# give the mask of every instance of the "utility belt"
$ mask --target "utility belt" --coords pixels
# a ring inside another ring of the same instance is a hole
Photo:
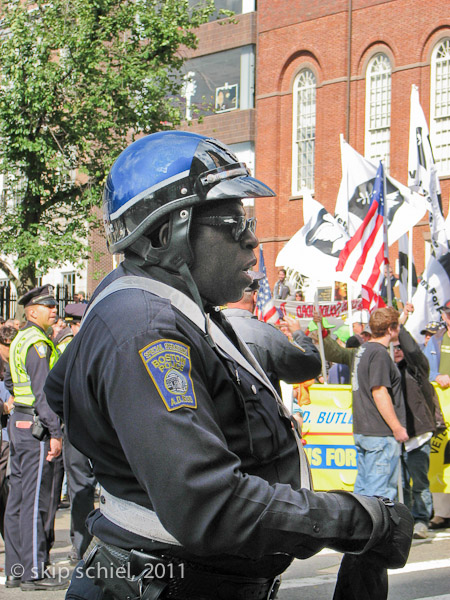
[[[84,573],[98,586],[117,600],[128,598],[136,600],[275,600],[280,583],[280,578],[270,579],[253,579],[215,573],[203,570],[200,566],[166,554],[156,555],[144,553],[136,550],[128,551],[106,543],[94,537],[84,556]]]
[[[16,413],[29,415],[33,417],[33,422],[31,428],[31,435],[39,441],[41,441],[49,437],[49,432],[47,428],[40,419],[33,406],[21,405],[14,402],[14,412]]]
[[[36,413],[33,407],[33,406],[22,405],[15,403],[14,404],[14,411],[17,413],[25,414],[30,415],[35,417]]]

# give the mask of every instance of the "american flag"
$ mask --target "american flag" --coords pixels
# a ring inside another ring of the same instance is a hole
[[[264,273],[264,277],[259,282],[259,287],[256,306],[255,313],[259,320],[275,324],[279,321],[279,315],[277,309],[274,304],[268,280],[266,275],[266,271],[263,254],[262,247],[260,246],[258,270]]]
[[[362,284],[361,296],[362,300],[362,308],[366,310],[370,313],[373,309],[385,307],[386,305],[382,297],[374,292],[372,289]]]
[[[384,181],[383,166],[380,161],[371,196],[369,210],[359,228],[340,253],[336,271],[341,271],[348,278],[371,289],[373,293],[378,294],[384,279],[384,265],[388,263],[385,254],[384,217]]]

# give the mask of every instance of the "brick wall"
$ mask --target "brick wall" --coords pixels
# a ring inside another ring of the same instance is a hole
[[[277,199],[257,200],[258,234],[264,245],[265,261],[271,284],[276,279],[275,258],[283,245],[303,224],[301,199],[292,198],[291,190],[292,152],[292,87],[296,74],[307,65],[317,77],[317,97],[315,166],[315,198],[333,213],[341,176],[339,134],[346,134],[347,104],[348,0],[309,2],[305,0],[286,2],[282,0],[260,0],[258,4],[257,82],[256,101],[256,175],[276,191]],[[390,56],[393,68],[391,111],[391,175],[406,185],[409,135],[409,109],[411,84],[418,84],[421,103],[428,120],[430,95],[430,63],[431,51],[438,40],[450,35],[450,16],[445,2],[438,0],[354,0],[352,18],[349,142],[359,153],[364,154],[365,115],[365,72],[368,61],[379,50]],[[414,253],[419,273],[424,267],[424,240],[429,235],[426,221],[414,229]],[[441,179],[444,216],[449,211],[450,178]],[[397,258],[397,246],[391,248],[391,261]]]
[[[226,144],[233,144],[250,140],[254,140],[255,134],[255,124],[256,114],[253,108],[248,110],[236,110],[225,113],[207,116],[202,122],[194,121],[191,124],[185,123],[179,128],[186,131],[193,131],[200,134],[214,137]]]

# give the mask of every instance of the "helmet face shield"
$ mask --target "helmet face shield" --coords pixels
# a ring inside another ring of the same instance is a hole
[[[168,219],[174,211],[224,199],[275,196],[274,192],[267,186],[251,176],[244,163],[240,163],[231,150],[216,140],[192,133],[177,131],[166,131],[140,138],[123,151],[114,164],[109,173],[103,196],[104,225],[110,252],[120,252],[129,247],[141,236],[151,231]]]

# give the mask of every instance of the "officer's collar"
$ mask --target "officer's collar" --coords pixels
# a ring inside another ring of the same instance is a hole
[[[127,271],[139,276],[148,276],[154,279],[172,287],[183,293],[193,300],[192,295],[189,290],[187,285],[181,276],[177,274],[169,272],[163,268],[153,265],[149,265],[139,266],[127,257],[122,263],[123,268]],[[214,314],[218,308],[218,307],[212,305],[205,300],[203,300],[203,304],[205,313]]]
[[[27,320],[26,324],[23,329],[26,329],[30,327],[34,327],[38,329],[42,332],[48,337],[47,333],[41,326],[34,322],[29,320]]]

